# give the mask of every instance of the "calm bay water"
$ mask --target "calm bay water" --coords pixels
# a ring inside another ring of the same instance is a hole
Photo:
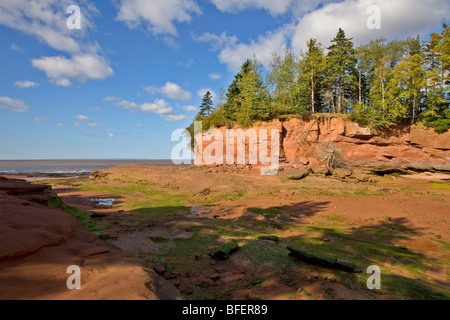
[[[87,175],[96,170],[105,169],[116,166],[123,165],[146,165],[169,166],[173,165],[172,160],[0,160],[0,174],[50,174],[73,175]]]

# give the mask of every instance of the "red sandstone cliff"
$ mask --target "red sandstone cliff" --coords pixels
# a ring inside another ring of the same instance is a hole
[[[176,288],[147,268],[143,262],[118,249],[107,244],[91,233],[87,231],[71,216],[59,210],[43,206],[35,202],[44,202],[56,196],[50,187],[43,185],[32,185],[24,181],[16,180],[8,180],[0,177],[0,300],[19,299],[109,300],[138,299],[182,299],[181,295]],[[68,290],[66,283],[68,277],[67,268],[72,265],[81,267],[81,290]]]
[[[314,170],[320,167],[319,154],[321,145],[332,142],[340,152],[349,166],[354,167],[360,167],[374,171],[404,171],[408,170],[421,171],[450,171],[450,132],[439,134],[420,125],[406,126],[401,126],[377,132],[368,128],[362,128],[358,124],[345,120],[340,117],[331,117],[305,121],[299,119],[279,120],[262,123],[253,127],[257,132],[261,129],[278,129],[279,135],[279,151],[280,161],[296,167]],[[260,150],[263,139],[258,138],[254,142],[246,140],[245,147],[248,162],[248,154],[250,149],[256,145]],[[211,148],[211,132],[205,132],[202,149]],[[224,164],[226,161],[226,154],[227,142],[223,143]],[[270,133],[267,138],[268,142],[268,154],[270,154],[271,144],[271,138]],[[221,135],[226,136],[226,128],[220,128]],[[198,134],[195,138],[199,142],[200,137]],[[238,149],[234,145],[235,155]],[[219,144],[223,142],[219,139]]]

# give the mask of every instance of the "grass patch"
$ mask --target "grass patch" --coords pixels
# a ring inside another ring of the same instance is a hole
[[[63,202],[61,198],[59,197],[47,201],[46,205],[49,207],[58,209],[71,215],[76,218],[79,223],[89,231],[98,234],[100,229],[96,222],[91,218],[92,212],[85,211],[69,206]]]
[[[430,183],[429,186],[431,189],[444,190],[450,190],[450,186],[449,184],[439,183]]]
[[[247,210],[250,212],[261,215],[268,219],[272,219],[276,217],[278,215],[284,212],[286,212],[290,210],[290,207],[288,206],[282,206],[280,207],[274,207],[265,209],[259,208],[248,208]]]

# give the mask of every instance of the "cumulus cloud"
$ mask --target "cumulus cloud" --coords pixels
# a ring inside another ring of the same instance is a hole
[[[33,119],[35,122],[39,122],[42,123],[48,121],[44,118],[40,117],[37,117]]]
[[[234,36],[229,36],[225,33],[218,35],[207,33],[200,35],[193,34],[193,40],[200,42],[210,42],[213,50],[218,52],[218,58],[220,62],[227,65],[230,71],[237,72],[244,61],[254,56],[267,67],[272,59],[272,52],[280,53],[285,43],[291,44],[296,52],[306,49],[306,43],[311,38],[315,38],[327,46],[336,35],[339,28],[344,29],[348,37],[353,37],[355,45],[363,44],[380,37],[391,39],[401,39],[411,36],[421,35],[425,36],[431,32],[440,29],[443,23],[450,14],[450,2],[445,0],[319,0],[301,1],[303,0],[287,1],[280,3],[273,1],[273,6],[279,6],[279,13],[283,12],[282,8],[286,7],[292,15],[293,20],[283,26],[244,43]],[[270,11],[268,1],[250,0],[246,1],[230,0],[212,0],[221,11],[235,12],[251,8],[263,8],[274,14],[278,11],[274,9]],[[381,30],[371,30],[367,28],[367,19],[372,15],[366,11],[372,5],[378,5],[381,9]]]
[[[113,139],[117,136],[116,135],[112,133],[109,133],[107,134],[108,138]]]
[[[197,95],[201,98],[203,98],[208,91],[211,93],[213,101],[215,101],[217,96],[215,92],[209,88],[203,88],[199,90],[198,89]]]
[[[77,122],[74,122],[74,126],[78,128],[81,128],[82,126],[82,124]]]
[[[74,33],[66,27],[66,18],[67,20],[66,9],[73,4],[71,0],[42,0],[38,1],[32,0],[22,0],[20,1],[0,1],[0,24],[34,36],[54,49],[72,53],[79,52],[81,48],[77,40],[73,37],[84,33]],[[93,4],[85,0],[80,0],[77,4],[83,8],[83,14],[82,29],[85,30],[92,28],[92,18],[98,14],[98,11]]]
[[[13,114],[14,113],[24,113],[29,111],[30,109],[28,105],[23,100],[19,99],[13,99],[9,97],[3,96],[1,97],[0,98],[0,109],[6,109],[9,113]]]
[[[191,112],[189,113],[195,112],[197,111],[197,107],[189,105],[190,106],[183,106],[182,109],[187,112]]]
[[[446,17],[450,16],[450,3],[446,0],[398,0],[394,1],[382,0],[347,0],[342,2],[330,3],[321,8],[307,14],[299,21],[291,43],[295,49],[304,49],[309,38],[314,38],[326,45],[336,36],[338,28],[345,30],[348,37],[354,37],[354,44],[359,45],[380,37],[391,39],[401,39],[411,36],[420,35],[424,36],[435,29],[440,28]],[[367,10],[370,5],[378,5],[381,9],[381,30],[371,30],[367,28],[367,20],[370,15]]]
[[[217,73],[213,73],[209,75],[209,78],[213,80],[218,80],[222,78],[222,75]]]
[[[39,86],[39,84],[31,81],[18,81],[14,83],[14,86],[23,89],[30,88]]]
[[[58,122],[57,125],[57,127],[65,127],[66,125],[66,123],[64,122]]]
[[[76,115],[74,118],[74,119],[79,121],[90,122],[91,120],[88,116],[82,115]]]
[[[177,30],[175,23],[191,22],[193,14],[201,14],[201,10],[194,0],[154,0],[150,1],[144,0],[120,0],[118,7],[118,11],[117,20],[124,22],[129,28],[135,28],[143,25],[150,32],[155,35],[162,34],[169,34],[173,36],[177,36]]]
[[[82,15],[81,30],[74,32],[66,27],[66,22],[69,16],[65,10],[74,3],[69,0],[29,0],[11,1],[0,1],[0,24],[5,26],[34,36],[53,49],[71,54],[70,58],[59,56],[43,57],[31,60],[33,67],[46,73],[52,83],[62,86],[70,86],[72,78],[84,82],[91,79],[95,80],[102,79],[113,75],[113,71],[106,61],[99,53],[101,49],[96,41],[90,40],[86,41],[85,36],[88,30],[95,28],[91,20],[99,13],[94,4],[86,0],[81,0],[76,4],[82,8]],[[13,49],[20,49],[16,45]]]
[[[268,67],[273,57],[273,52],[280,52],[284,46],[289,40],[294,31],[294,27],[292,24],[288,24],[276,30],[260,36],[255,40],[251,40],[250,43],[240,43],[237,37],[233,36],[227,36],[224,32],[219,36],[209,33],[205,33],[200,36],[193,35],[194,41],[209,42],[212,46],[212,50],[219,51],[218,58],[221,63],[226,64],[229,70],[233,72],[239,71],[242,64],[245,60],[250,59],[254,56],[264,65]]]
[[[139,129],[142,129],[144,127],[140,124],[138,124],[135,126]]]
[[[187,119],[186,115],[176,115],[173,109],[170,104],[163,99],[157,99],[151,103],[141,103],[141,104],[119,98],[106,97],[107,100],[113,102],[116,106],[121,107],[132,112],[137,112],[152,113],[157,114],[162,118],[167,121],[175,122],[180,121]]]
[[[47,76],[57,85],[66,87],[71,85],[71,79],[76,79],[81,82],[84,82],[90,79],[98,80],[100,79],[104,79],[113,75],[113,70],[106,62],[104,58],[96,54],[78,54],[69,59],[63,56],[46,57],[42,57],[38,59],[31,59],[33,67],[46,73]]]
[[[212,33],[206,32],[204,34],[198,35],[194,33],[192,33],[192,37],[194,41],[199,42],[203,42],[210,43],[211,45],[211,49],[212,51],[216,51],[222,49],[222,48],[227,46],[231,46],[238,42],[238,38],[235,36],[228,36],[226,32],[222,32],[224,33],[217,35]]]
[[[291,0],[236,0],[212,0],[216,7],[223,12],[227,12],[234,13],[244,10],[252,8],[263,9],[267,10],[270,14],[274,15],[284,14],[292,3],[295,1]]]
[[[89,128],[96,129],[102,129],[102,127],[96,123],[90,122],[92,123],[88,123]]]
[[[171,82],[167,82],[164,86],[159,88],[157,87],[151,86],[143,88],[149,93],[153,95],[160,93],[171,99],[186,101],[191,99],[192,98],[192,94],[190,92],[183,90],[180,86],[176,84]]]

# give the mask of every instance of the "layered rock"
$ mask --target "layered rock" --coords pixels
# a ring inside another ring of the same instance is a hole
[[[258,132],[263,129],[269,132],[274,128],[279,134],[279,160],[291,166],[320,171],[324,168],[320,158],[321,147],[326,143],[335,145],[336,149],[343,157],[349,167],[361,167],[375,172],[402,171],[450,171],[450,132],[439,134],[420,125],[406,126],[399,126],[384,130],[376,131],[366,128],[337,116],[331,116],[307,121],[295,118],[284,120],[277,120],[263,123],[252,128]],[[250,150],[267,148],[267,154],[271,155],[271,134],[261,140],[258,134],[257,140],[246,139],[245,145],[246,159],[245,163],[249,163],[248,155]],[[222,140],[213,138],[211,132],[207,132],[203,137],[202,150],[207,151],[213,141],[223,142],[224,163],[226,163],[226,154],[227,148],[237,154],[237,147],[226,143],[226,138]],[[220,127],[221,136],[226,137],[226,129]],[[197,135],[195,140],[199,141],[201,136]]]
[[[118,249],[107,244],[85,229],[71,216],[59,210],[46,207],[27,199],[34,199],[40,202],[51,194],[48,186],[31,185],[23,181],[0,179],[0,299],[145,299],[181,299],[179,292],[165,280],[158,276],[141,261]],[[68,290],[66,283],[71,274],[67,274],[67,268],[74,265],[81,268],[81,290]]]

